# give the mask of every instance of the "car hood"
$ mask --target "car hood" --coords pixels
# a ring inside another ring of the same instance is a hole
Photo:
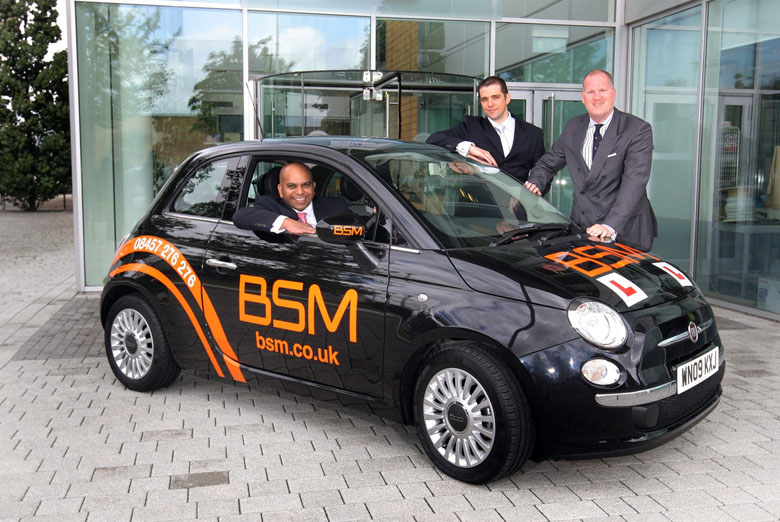
[[[594,298],[611,305],[620,312],[639,309],[671,301],[694,290],[693,281],[675,266],[652,254],[639,251],[624,245],[611,243],[606,244],[583,240],[574,239],[542,244],[521,240],[506,246],[447,250],[454,266],[468,285],[476,291],[531,302],[542,305],[565,309],[571,300],[578,297]]]

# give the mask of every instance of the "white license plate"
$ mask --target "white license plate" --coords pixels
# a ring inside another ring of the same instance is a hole
[[[719,367],[719,348],[716,347],[700,356],[677,367],[677,393],[680,394],[698,385],[717,372]]]

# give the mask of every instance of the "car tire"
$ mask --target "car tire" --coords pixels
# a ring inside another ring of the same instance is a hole
[[[144,298],[137,294],[130,294],[121,297],[111,306],[104,325],[106,354],[114,374],[126,387],[136,391],[151,391],[167,386],[177,378],[181,370],[174,358],[157,314]]]
[[[473,343],[464,342],[442,346],[431,354],[424,365],[416,384],[414,399],[414,413],[419,437],[425,451],[436,467],[451,477],[465,482],[479,484],[499,479],[517,471],[530,455],[535,441],[535,429],[527,399],[516,377],[508,366],[488,351]]]

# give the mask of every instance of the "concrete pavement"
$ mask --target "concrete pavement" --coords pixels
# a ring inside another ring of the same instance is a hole
[[[538,521],[780,521],[780,327],[776,322],[716,308],[716,314],[728,361],[723,398],[713,414],[684,435],[653,451],[620,458],[531,462],[511,478],[483,486],[465,485],[439,474],[422,453],[413,430],[368,410],[361,404],[345,405],[335,397],[265,378],[241,385],[184,372],[169,388],[146,395],[126,390],[114,379],[103,353],[96,295],[75,292],[72,212],[26,213],[6,211],[0,214],[0,521],[129,522],[166,520],[224,522],[293,520]]]

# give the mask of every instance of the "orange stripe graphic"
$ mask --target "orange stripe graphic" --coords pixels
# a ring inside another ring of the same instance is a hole
[[[121,266],[111,272],[110,277],[114,277],[117,274],[128,271],[135,271],[144,273],[156,279],[166,286],[179,302],[191,321],[213,365],[220,377],[224,377],[224,374],[217,361],[211,349],[203,331],[192,310],[182,294],[168,278],[158,270],[148,265],[137,263],[130,264]]]
[[[206,317],[206,321],[220,349],[223,353],[223,358],[232,377],[237,381],[246,382],[239,365],[238,358],[228,341],[218,316],[205,290],[188,261],[175,246],[166,240],[153,236],[139,236],[126,241],[117,252],[111,266],[121,258],[133,252],[144,252],[154,254],[166,261],[180,276],[191,292]]]

